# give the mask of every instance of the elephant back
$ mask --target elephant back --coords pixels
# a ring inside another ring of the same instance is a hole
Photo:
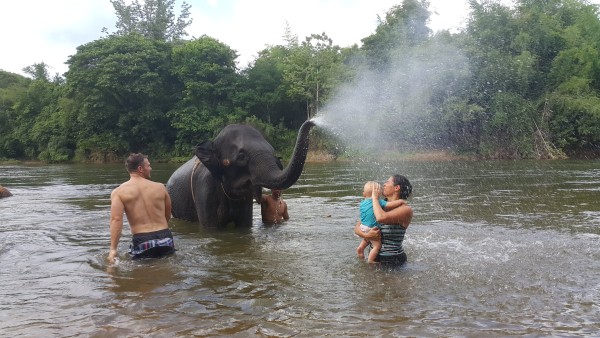
[[[191,176],[197,159],[195,156],[178,168],[171,176],[167,182],[166,187],[172,202],[172,215],[176,218],[191,221],[198,221],[192,194],[191,185]]]

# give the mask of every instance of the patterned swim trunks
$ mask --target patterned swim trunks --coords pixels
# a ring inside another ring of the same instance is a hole
[[[157,258],[172,254],[176,251],[174,244],[173,237],[170,229],[164,229],[158,231],[134,234],[132,238],[132,244],[130,245],[129,252],[132,256],[133,259],[146,258]]]

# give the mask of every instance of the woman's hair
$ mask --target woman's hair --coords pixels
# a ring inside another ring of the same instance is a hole
[[[406,199],[411,195],[412,191],[412,186],[408,179],[405,176],[397,174],[392,176],[394,186],[395,185],[400,185],[401,188],[400,193],[400,198],[402,199]]]
[[[126,161],[125,165],[128,172],[135,172],[140,165],[142,165],[142,164],[147,157],[146,155],[139,153],[134,153],[130,154]]]

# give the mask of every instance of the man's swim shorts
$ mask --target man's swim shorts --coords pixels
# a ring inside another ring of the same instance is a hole
[[[129,251],[133,259],[146,258],[156,258],[169,255],[175,252],[175,248],[172,234],[170,229],[164,229],[162,230],[145,233],[138,233],[133,235]]]

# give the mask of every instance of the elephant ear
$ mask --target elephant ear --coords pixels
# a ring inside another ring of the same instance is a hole
[[[200,161],[204,164],[211,174],[216,180],[221,181],[223,173],[222,170],[221,163],[218,157],[218,152],[212,141],[204,141],[197,145],[195,150],[195,154]]]

